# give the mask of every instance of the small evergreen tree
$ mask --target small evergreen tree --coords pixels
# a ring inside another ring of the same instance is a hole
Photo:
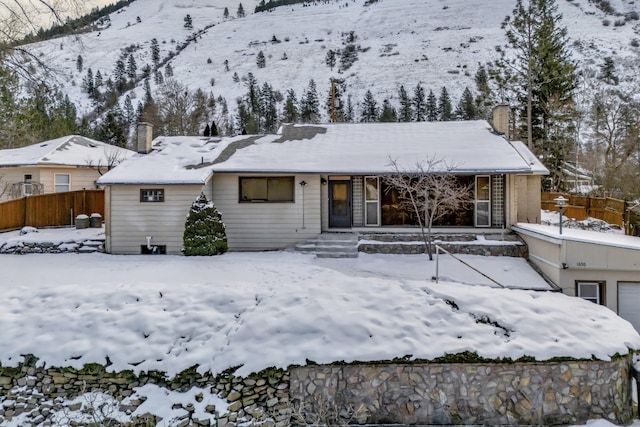
[[[78,72],[82,72],[83,68],[83,59],[81,55],[78,55],[76,63],[77,70]]]
[[[211,132],[209,124],[207,123],[203,132],[203,136],[208,137],[211,135]]]
[[[362,112],[360,122],[375,122],[378,118],[379,110],[375,99],[371,91],[369,89],[365,94],[365,96],[361,105]]]
[[[157,69],[159,65],[160,59],[160,50],[158,40],[154,37],[151,41],[151,57],[154,69]]]
[[[478,113],[473,96],[469,88],[466,87],[457,106],[455,115],[457,120],[474,120],[478,118]]]
[[[382,110],[379,117],[379,122],[397,122],[397,113],[395,108],[390,103],[389,99],[385,99],[383,102]]]
[[[187,29],[193,29],[193,25],[192,18],[188,13],[184,18],[184,28]]]
[[[201,193],[197,199],[193,202],[185,224],[185,228],[183,236],[184,252],[184,256],[209,256],[223,254],[228,250],[227,238],[224,224],[220,214],[212,202],[208,201],[204,193]]]
[[[127,75],[130,79],[134,79],[136,78],[137,66],[135,58],[133,54],[131,54],[130,56],[129,54],[126,70]]]
[[[400,86],[398,95],[400,104],[400,108],[398,116],[398,121],[403,122],[411,122],[413,117],[412,103],[410,98],[404,87],[405,86]]]
[[[94,81],[93,72],[91,68],[88,68],[87,71],[85,78],[83,79],[82,88],[89,96],[93,96],[95,93],[95,85]]]
[[[605,57],[602,65],[600,65],[600,74],[598,78],[609,84],[613,85],[617,85],[619,83],[619,79],[616,74],[615,65],[612,57]]]
[[[415,121],[420,122],[426,120],[427,107],[424,90],[420,84],[418,83],[414,90],[414,96],[412,100]]]
[[[243,6],[240,2],[237,11],[237,17],[240,18],[245,17],[245,11]]]
[[[256,64],[258,68],[265,68],[266,64],[266,60],[263,52],[261,51],[260,50],[256,58]]]
[[[452,118],[452,107],[450,97],[446,88],[443,85],[440,96],[438,100],[438,116],[440,121],[450,121]]]
[[[283,117],[282,118],[284,122],[289,123],[296,123],[299,119],[298,104],[296,95],[294,89],[290,89],[287,91],[284,108],[282,113]]]
[[[332,71],[335,66],[336,64],[336,54],[335,50],[331,49],[326,53],[325,63],[329,66]]]
[[[432,90],[430,90],[427,97],[426,108],[426,121],[436,121],[438,118],[438,113],[437,100]]]
[[[210,129],[210,136],[219,136],[219,133],[218,128],[215,122],[216,121],[212,121]]]
[[[95,75],[94,84],[94,86],[96,90],[103,86],[104,83],[102,75],[100,71],[101,70],[98,70]]]
[[[320,119],[319,102],[315,81],[311,79],[307,88],[302,96],[300,104],[300,118],[303,123],[318,123]]]
[[[225,7],[224,9],[223,16],[226,20],[229,16],[229,12],[228,7]]]

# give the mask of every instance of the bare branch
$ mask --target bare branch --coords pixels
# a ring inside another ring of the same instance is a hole
[[[389,164],[394,170],[395,174],[384,177],[384,181],[389,185],[388,189],[395,189],[406,207],[416,215],[429,259],[433,260],[432,235],[433,224],[446,215],[462,208],[472,201],[471,188],[463,184],[452,172],[455,166],[447,164],[444,160],[433,157],[416,164],[413,170],[408,171],[400,168],[396,160],[390,157]]]

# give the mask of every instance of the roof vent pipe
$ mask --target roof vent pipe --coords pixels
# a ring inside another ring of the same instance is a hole
[[[136,148],[138,153],[145,154],[149,153],[152,149],[152,145],[153,125],[147,122],[140,122],[137,126],[137,144]]]

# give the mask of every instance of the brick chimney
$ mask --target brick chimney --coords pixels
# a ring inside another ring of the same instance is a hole
[[[501,104],[493,108],[492,113],[492,124],[495,131],[499,133],[504,135],[507,140],[511,140],[510,129],[510,106],[506,104]]]
[[[145,154],[149,153],[152,149],[153,129],[153,125],[147,122],[140,122],[137,126],[137,144],[136,148],[138,153]]]

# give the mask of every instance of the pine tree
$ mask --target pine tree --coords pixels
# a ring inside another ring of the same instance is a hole
[[[83,59],[81,55],[78,55],[76,63],[77,70],[78,72],[82,72],[83,68]]]
[[[443,85],[440,96],[438,100],[438,117],[440,121],[450,121],[452,118],[452,107],[450,97],[446,88]]]
[[[398,121],[403,122],[411,122],[413,118],[414,114],[413,113],[412,102],[405,89],[404,86],[400,86],[398,96],[400,105],[400,109],[398,115]]]
[[[258,68],[265,68],[266,64],[266,60],[263,52],[261,51],[260,50],[256,58],[256,64]]]
[[[223,254],[228,250],[227,237],[224,223],[222,221],[222,217],[212,202],[208,201],[203,192],[199,197],[194,201],[188,214],[183,235],[184,256],[209,256]]]
[[[237,16],[238,18],[242,18],[245,17],[245,11],[243,6],[242,3],[240,3],[237,10]]]
[[[184,18],[184,28],[189,30],[193,29],[193,23],[192,18],[189,13]]]
[[[137,68],[137,66],[135,58],[133,54],[130,54],[128,58],[126,70],[127,75],[130,79],[135,80],[136,76]]]
[[[216,125],[215,121],[212,121],[210,131],[210,135],[213,136],[219,136],[219,133],[218,128]],[[226,106],[226,103],[225,104]]]
[[[95,74],[94,82],[94,86],[96,90],[103,86],[104,84],[102,73],[101,73],[99,69]]]
[[[456,120],[476,120],[478,117],[478,112],[475,104],[473,95],[468,87],[466,87],[460,99],[456,108]]]
[[[95,93],[95,85],[94,81],[93,72],[91,68],[88,68],[87,71],[85,78],[83,79],[82,88],[89,96],[93,96]]]
[[[278,118],[275,95],[271,86],[265,81],[260,92],[260,115],[262,118],[262,125],[261,130],[265,133],[273,133],[277,130]]]
[[[427,107],[424,90],[420,84],[418,83],[414,90],[414,95],[412,101],[413,110],[414,114],[414,120],[418,122],[425,121],[426,119]]]
[[[508,101],[518,102],[520,113],[516,116],[523,118],[518,127],[527,135],[527,144],[541,158],[552,174],[552,188],[557,189],[561,187],[564,157],[572,145],[573,132],[571,123],[574,107],[573,95],[577,82],[575,66],[570,57],[566,28],[560,26],[561,18],[554,0],[518,0],[511,16],[504,19],[503,26],[507,40],[507,45],[500,49],[501,56],[492,72],[493,81],[504,93]]]
[[[211,135],[211,130],[209,124],[207,123],[203,132],[203,136],[206,137],[212,136]]]
[[[132,125],[135,119],[135,114],[132,102],[130,95],[127,95],[125,98],[123,110],[123,117],[125,125],[126,129],[127,128]]]
[[[300,112],[300,118],[303,123],[318,123],[320,119],[319,106],[319,101],[315,81],[311,79],[301,99]]]
[[[378,121],[383,122],[394,122],[398,121],[396,109],[390,103],[389,99],[384,99],[382,109]]]
[[[283,117],[282,118],[284,122],[289,123],[296,123],[299,119],[298,104],[296,95],[294,89],[290,89],[287,91],[284,108],[282,113]]]
[[[437,100],[432,90],[430,90],[426,102],[426,108],[425,113],[427,121],[436,121],[438,118],[438,111]]]
[[[330,68],[332,71],[336,64],[336,54],[335,50],[331,49],[329,50],[328,50],[326,55],[325,62]]]
[[[151,57],[154,69],[157,69],[159,65],[160,59],[160,50],[159,46],[158,41],[155,37],[151,41]]]
[[[165,67],[165,76],[168,78],[173,77],[174,75],[173,69],[171,64],[170,63],[166,63],[168,64]]]
[[[362,112],[360,122],[374,122],[378,120],[379,110],[376,101],[371,91],[369,89],[365,94],[361,107]]]
[[[227,7],[225,7],[224,10],[223,15],[224,19],[228,19],[229,15],[229,11]]]
[[[616,85],[619,83],[619,79],[616,74],[615,65],[612,57],[605,57],[602,64],[600,66],[600,74],[597,78],[608,84],[612,85]]]

